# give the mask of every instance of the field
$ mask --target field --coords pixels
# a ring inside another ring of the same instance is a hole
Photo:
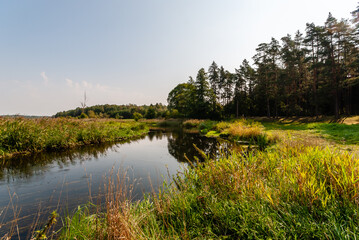
[[[42,118],[36,119],[14,118],[0,118],[0,158],[8,158],[16,154],[20,154],[29,153],[47,150],[58,150],[71,148],[82,145],[97,144],[103,142],[115,141],[128,139],[148,133],[148,128],[146,124],[133,121],[104,120],[88,119],[84,120],[60,118]]]
[[[109,182],[105,214],[95,214],[86,207],[80,209],[66,219],[61,238],[66,239],[151,239],[356,239],[359,233],[359,159],[357,155],[358,125],[344,125],[335,123],[264,122],[252,124],[256,127],[260,126],[260,134],[276,135],[277,142],[264,150],[231,155],[217,159],[209,159],[202,163],[197,162],[195,166],[186,169],[177,175],[172,184],[164,186],[159,194],[153,194],[143,201],[132,203],[124,185],[124,173],[120,174]],[[220,126],[228,130],[233,123],[214,123],[210,125],[220,131]],[[124,186],[118,192],[114,186]]]

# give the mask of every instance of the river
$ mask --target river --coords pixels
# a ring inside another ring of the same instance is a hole
[[[197,133],[186,132],[181,130],[157,129],[149,132],[146,136],[132,141],[81,147],[70,151],[52,152],[44,152],[15,158],[0,168],[0,238],[11,231],[14,239],[29,239],[35,229],[43,226],[54,209],[61,215],[71,214],[78,206],[96,201],[103,192],[104,186],[107,182],[106,177],[110,176],[112,169],[114,175],[119,171],[125,171],[129,182],[135,182],[131,199],[135,201],[142,199],[144,195],[156,191],[163,185],[163,181],[170,183],[172,176],[187,167],[187,158],[193,161],[196,157],[201,160],[200,155],[193,145],[194,144],[205,153],[215,157],[233,147],[231,143],[222,140],[201,136]]]

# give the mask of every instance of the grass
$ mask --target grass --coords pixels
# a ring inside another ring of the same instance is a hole
[[[255,151],[244,153],[233,153],[229,155],[196,163],[178,173],[171,184],[165,184],[158,194],[152,194],[139,202],[131,202],[131,187],[124,172],[118,173],[116,177],[110,177],[106,186],[106,201],[104,205],[105,211],[90,211],[87,206],[79,208],[73,215],[66,218],[60,239],[356,239],[359,234],[359,158],[350,152],[334,147],[325,147],[312,140],[307,133],[312,133],[341,142],[345,139],[345,143],[357,143],[358,132],[356,125],[349,126],[329,123],[292,123],[268,122],[261,124],[251,121],[240,120],[232,122],[222,122],[202,121],[196,126],[208,135],[226,136],[235,140],[252,140],[260,141],[261,137],[278,140],[270,135],[271,130],[280,131],[282,139],[279,143],[262,151]],[[290,132],[305,132],[303,139]]]
[[[304,123],[296,122],[292,123],[280,122],[262,122],[266,130],[283,130],[306,131],[311,131],[319,134],[328,139],[330,139],[343,144],[359,144],[359,124],[354,124],[350,125],[335,123]]]
[[[207,137],[224,137],[234,141],[241,142],[245,141],[250,144],[254,144],[258,145],[260,149],[263,149],[269,145],[277,141],[277,136],[266,132],[262,124],[251,120],[239,119],[241,120],[230,121],[232,122],[225,121],[221,122],[209,121],[205,121],[201,122],[198,126],[201,133],[206,134]]]
[[[183,122],[183,127],[187,129],[196,128],[198,128],[200,124],[204,123],[205,122],[204,120],[194,119],[190,119]]]
[[[129,198],[122,194],[120,198],[111,197],[105,215],[89,215],[76,220],[76,224],[87,225],[89,217],[94,217],[92,229],[96,229],[96,223],[107,235],[102,238],[115,239],[121,237],[125,239],[355,239],[359,232],[359,159],[346,152],[338,151],[334,149],[300,145],[291,145],[289,141],[269,150],[249,153],[244,155],[234,153],[228,157],[221,157],[215,161],[209,160],[186,169],[174,179],[174,185],[164,187],[160,192],[140,202],[129,204]],[[92,235],[94,230],[84,229],[86,237]],[[70,237],[78,239],[87,239],[78,234]],[[71,224],[64,229],[71,229]],[[75,229],[86,228],[79,226]],[[69,239],[63,234],[64,239]],[[101,239],[98,234],[96,238]]]
[[[26,119],[22,118],[0,118],[0,157],[8,157],[14,154],[21,153],[28,153],[46,150],[53,150],[66,149],[82,145],[96,144],[104,142],[123,140],[142,135],[148,132],[147,126],[143,123],[139,123],[132,121],[98,120],[84,120],[57,118]]]

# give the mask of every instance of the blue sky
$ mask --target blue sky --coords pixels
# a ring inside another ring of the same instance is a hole
[[[300,1],[278,0],[116,0],[1,0],[0,5],[0,114],[52,115],[60,111],[79,107],[85,90],[88,98],[87,105],[106,104],[147,104],[161,102],[165,104],[169,91],[179,83],[187,81],[189,76],[195,76],[199,68],[203,67],[207,68],[213,60],[231,71],[238,67],[244,58],[251,59],[258,44],[264,42],[269,42],[272,36],[279,39],[288,33],[293,35],[296,30],[304,31],[307,21],[322,25],[331,11],[335,18],[350,18],[350,12],[358,6],[357,0],[304,0]]]

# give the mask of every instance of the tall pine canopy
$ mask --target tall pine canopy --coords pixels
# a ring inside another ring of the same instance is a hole
[[[252,116],[266,116],[270,117],[283,116],[308,116],[331,115],[337,116],[359,114],[359,6],[351,12],[351,19],[338,19],[330,13],[322,26],[307,22],[304,34],[298,31],[292,36],[288,34],[279,40],[273,38],[267,43],[259,44],[253,57],[253,66],[248,60],[244,60],[237,70],[230,71],[219,65],[214,61],[208,68],[208,73],[203,67],[198,71],[195,81],[191,78],[188,82],[177,85],[170,93],[168,97],[169,109],[178,111],[178,116],[196,118],[210,118]]]

